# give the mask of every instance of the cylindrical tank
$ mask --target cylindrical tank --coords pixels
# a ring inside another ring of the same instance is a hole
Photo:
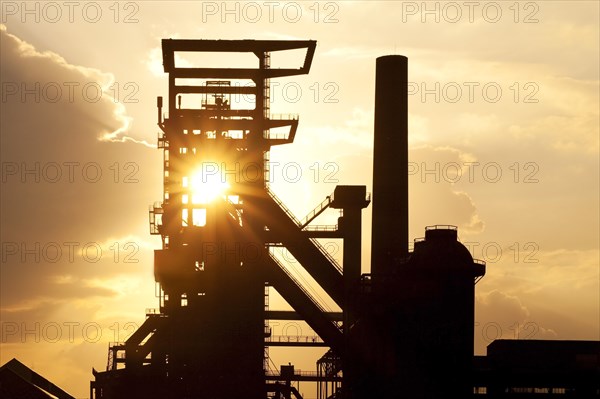
[[[397,343],[397,355],[400,380],[406,381],[405,388],[406,394],[400,397],[413,398],[441,399],[450,397],[465,398],[472,394],[471,378],[473,357],[474,321],[474,279],[484,274],[485,266],[474,261],[467,248],[458,241],[456,228],[451,226],[426,228],[425,238],[416,242],[414,250],[408,262],[401,267],[396,290],[398,297],[394,327]]]

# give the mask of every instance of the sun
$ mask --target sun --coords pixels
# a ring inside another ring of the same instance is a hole
[[[183,203],[186,204],[191,200],[192,204],[208,204],[216,199],[225,195],[227,190],[230,188],[230,184],[226,180],[224,176],[220,173],[204,173],[200,170],[192,173],[189,178],[184,178],[183,185],[187,189],[191,196],[191,199],[190,199],[186,193],[183,198]]]

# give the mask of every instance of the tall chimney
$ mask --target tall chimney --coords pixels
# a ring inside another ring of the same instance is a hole
[[[408,255],[408,90],[407,57],[399,55],[389,55],[376,58],[375,116],[374,122],[373,186],[372,211],[372,240],[371,271],[375,282],[381,274],[387,274],[398,261]]]

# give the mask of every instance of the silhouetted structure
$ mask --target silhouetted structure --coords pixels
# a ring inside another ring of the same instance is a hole
[[[489,398],[548,398],[600,398],[600,341],[497,340],[488,345],[487,356],[475,356],[474,382],[476,397],[483,395]]]
[[[0,369],[0,398],[6,399],[76,399],[45,378],[17,360],[13,359],[4,364]]]
[[[164,151],[164,199],[150,209],[151,232],[162,236],[162,249],[155,251],[154,276],[160,287],[160,309],[148,312],[145,323],[125,342],[110,345],[107,371],[94,373],[96,379],[91,384],[92,399],[161,398],[229,399],[234,398],[302,398],[292,381],[317,381],[318,399],[417,398],[464,398],[472,396],[474,387],[502,386],[489,375],[502,375],[492,368],[473,374],[474,285],[485,273],[485,264],[474,259],[459,241],[455,226],[428,226],[423,239],[416,240],[412,253],[408,246],[408,205],[407,58],[402,56],[378,57],[375,100],[372,274],[361,274],[361,211],[371,203],[365,186],[340,186],[301,221],[297,219],[269,189],[269,147],[294,142],[299,117],[274,118],[270,113],[270,79],[308,73],[317,43],[310,41],[169,40],[162,41],[164,70],[169,74],[168,116],[163,116],[163,98],[158,99],[159,148]],[[266,348],[277,345],[324,346],[331,348],[317,361],[317,373],[298,373],[291,364],[271,372],[266,361]],[[250,53],[256,55],[256,68],[188,68],[175,65],[178,52],[217,53]],[[341,309],[341,313],[327,312],[289,272],[272,248],[285,247]],[[305,320],[321,338],[291,342],[271,336],[268,320]],[[271,52],[306,49],[304,61],[298,68],[270,68]],[[316,238],[343,239],[343,266],[338,264],[319,243]],[[268,287],[274,287],[293,308],[293,312],[268,310]],[[328,208],[341,210],[337,226],[314,226],[310,223]],[[241,95],[253,97],[248,107],[236,100]],[[285,134],[272,134],[271,128],[288,128]]]

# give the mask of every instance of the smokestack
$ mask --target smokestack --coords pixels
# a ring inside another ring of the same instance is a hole
[[[407,57],[399,55],[380,56],[376,61],[376,75],[374,133],[372,219],[372,243],[371,270],[374,280],[382,274],[388,273],[396,262],[408,255],[408,90]]]

